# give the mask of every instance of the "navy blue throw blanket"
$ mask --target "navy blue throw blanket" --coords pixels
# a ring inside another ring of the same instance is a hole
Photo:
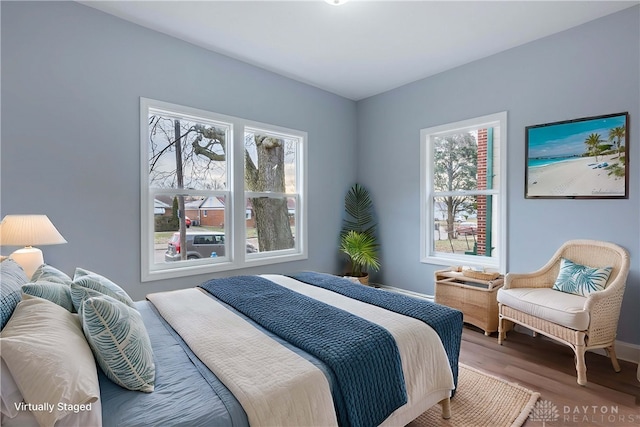
[[[442,342],[448,357],[453,374],[455,387],[457,387],[458,373],[458,362],[460,349],[463,320],[462,312],[442,305],[419,299],[360,285],[355,285],[349,280],[333,275],[314,272],[301,272],[289,276],[295,279],[308,284],[324,288],[357,300],[381,307],[394,312],[418,319],[426,323],[436,331]]]
[[[326,364],[335,375],[336,386],[332,393],[338,421],[341,426],[366,427],[378,425],[395,410],[407,402],[406,390],[399,351],[391,334],[384,328],[337,308],[290,290],[260,276],[237,276],[211,280],[199,286],[250,318],[263,327],[316,357]]]

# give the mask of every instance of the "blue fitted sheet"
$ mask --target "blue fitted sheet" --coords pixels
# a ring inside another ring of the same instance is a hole
[[[193,353],[186,344],[157,311],[151,302],[145,300],[134,303],[141,314],[151,340],[156,368],[155,390],[151,394],[127,390],[110,381],[98,368],[103,418],[103,427],[141,427],[156,426],[169,427],[173,426],[194,427],[202,426],[211,427],[249,427],[247,416],[242,407],[232,394],[218,379]],[[292,345],[265,329],[223,302],[219,302],[254,325],[258,329],[316,366],[325,374],[332,390],[335,386],[335,376],[321,361],[304,351]],[[216,298],[208,294],[203,293],[203,297]]]
[[[99,377],[104,427],[163,426],[176,426],[195,427],[199,426],[248,427],[247,417],[239,403],[220,381],[197,359],[180,338],[161,317],[149,301],[137,301],[135,306],[141,314],[148,331],[153,349],[156,368],[155,392],[145,393],[127,390],[110,381],[99,368]]]

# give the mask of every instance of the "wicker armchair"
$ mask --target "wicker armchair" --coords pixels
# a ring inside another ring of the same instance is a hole
[[[571,347],[575,353],[575,359],[578,384],[583,385],[587,384],[585,358],[585,351],[593,349],[604,348],[610,358],[615,372],[621,371],[614,348],[620,310],[629,268],[629,255],[625,249],[612,243],[589,240],[571,240],[562,245],[547,264],[537,271],[526,274],[507,273],[505,283],[497,295],[499,307],[498,341],[500,345],[505,338],[506,331],[511,329],[514,323],[522,325],[536,333],[540,333]],[[594,267],[613,267],[605,289],[591,294],[586,297],[568,294],[551,289],[559,273],[561,258],[566,258],[576,263]],[[577,329],[570,327],[579,323],[586,325]],[[527,302],[522,302],[516,298],[529,298]],[[581,316],[581,320],[574,323],[575,316]]]

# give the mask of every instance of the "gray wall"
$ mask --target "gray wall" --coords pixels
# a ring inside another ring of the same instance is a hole
[[[356,103],[127,22],[75,2],[2,2],[1,7],[2,100],[1,215],[21,213],[46,213],[69,243],[65,245],[42,247],[46,261],[70,274],[79,266],[104,274],[122,286],[136,300],[150,292],[198,285],[205,276],[140,283],[140,186],[139,97],[146,97],[301,130],[308,132],[309,200],[309,259],[252,270],[232,270],[225,275],[265,272],[287,272],[308,269],[331,272],[337,269],[337,237],[341,222],[344,193],[355,179]],[[16,248],[2,248],[4,255]]]
[[[587,24],[472,63],[359,102],[358,107],[358,180],[372,190],[379,217],[382,249],[382,267],[380,280],[390,285],[428,294],[433,294],[433,272],[440,266],[419,263],[419,133],[419,129],[508,110],[508,271],[527,272],[541,267],[565,240],[577,238],[599,239],[619,243],[631,253],[632,264],[619,327],[619,340],[640,345],[640,238],[639,194],[640,76],[640,7],[637,6]],[[628,200],[528,200],[524,199],[525,126],[624,111],[630,112],[630,180]],[[380,172],[394,170],[393,174]]]
[[[509,111],[508,270],[527,271],[540,267],[563,241],[574,238],[606,239],[621,244],[631,252],[632,268],[623,308],[619,339],[640,345],[640,275],[638,258],[640,242],[638,148],[640,105],[640,7],[636,7],[561,33],[356,103],[143,28],[79,4],[68,2],[1,2],[2,112],[0,183],[2,216],[11,213],[46,213],[70,243],[43,248],[46,261],[70,273],[78,265],[104,274],[123,286],[137,300],[149,292],[193,286],[206,278],[200,277],[140,283],[139,168],[139,96],[147,97],[306,131],[309,135],[309,260],[229,273],[285,272],[306,269],[338,271],[337,236],[342,215],[344,193],[356,178],[372,191],[380,223],[383,268],[377,278],[390,285],[429,294],[433,292],[433,271],[439,267],[419,263],[419,129],[505,110]],[[631,113],[630,192],[629,200],[524,200],[524,126],[622,111]],[[5,255],[14,248],[2,248]]]

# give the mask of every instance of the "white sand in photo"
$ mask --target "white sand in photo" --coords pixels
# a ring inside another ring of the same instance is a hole
[[[528,196],[624,196],[625,190],[625,181],[623,177],[616,178],[608,175],[608,171],[603,168],[596,168],[595,165],[605,162],[610,165],[618,162],[617,155],[598,156],[598,162],[592,157],[574,159],[544,166],[528,168]]]

